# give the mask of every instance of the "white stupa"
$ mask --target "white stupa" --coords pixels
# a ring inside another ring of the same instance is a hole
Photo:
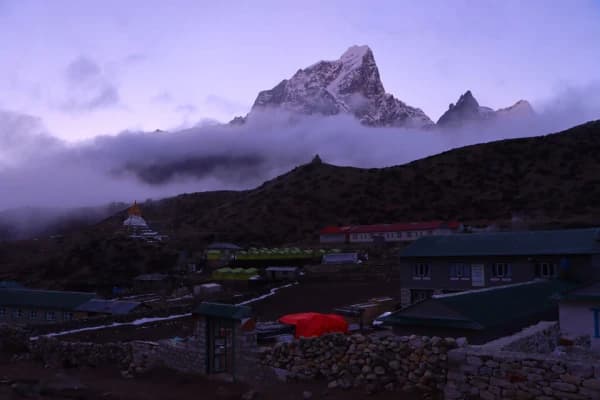
[[[152,230],[142,216],[140,208],[134,200],[134,204],[128,209],[128,217],[124,220],[123,225],[127,231],[130,238],[151,241],[159,241],[164,238],[157,232]]]

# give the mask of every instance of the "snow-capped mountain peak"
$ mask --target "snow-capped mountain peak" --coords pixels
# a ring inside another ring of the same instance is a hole
[[[456,104],[450,104],[448,109],[440,118],[437,123],[438,126],[458,126],[470,122],[476,122],[487,121],[496,118],[504,118],[510,116],[528,117],[534,114],[532,107],[526,100],[520,100],[512,106],[494,111],[491,107],[480,106],[470,90],[468,90],[460,96]]]
[[[385,92],[372,51],[368,46],[351,46],[338,60],[318,62],[304,69],[298,70],[292,78],[282,81],[272,89],[260,92],[250,112],[268,108],[278,108],[301,114],[309,114],[334,115],[342,113],[352,114],[365,124],[375,126],[411,126],[420,127],[432,125],[432,121],[419,109],[411,107]]]

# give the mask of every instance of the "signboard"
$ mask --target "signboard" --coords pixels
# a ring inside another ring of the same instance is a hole
[[[471,266],[471,274],[472,286],[475,287],[484,287],[485,285],[485,269],[483,264],[474,264],[472,265]]]

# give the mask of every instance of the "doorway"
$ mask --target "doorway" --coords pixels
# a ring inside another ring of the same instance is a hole
[[[208,346],[208,374],[229,373],[233,372],[233,362],[234,348],[233,344],[234,330],[233,320],[217,319],[210,318],[207,322]]]

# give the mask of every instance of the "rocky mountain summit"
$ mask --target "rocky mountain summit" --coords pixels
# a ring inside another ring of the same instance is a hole
[[[426,127],[434,124],[422,110],[410,106],[386,92],[382,83],[372,50],[367,46],[352,46],[336,61],[321,61],[306,68],[298,70],[292,78],[283,80],[272,89],[259,92],[249,115],[250,117],[254,112],[267,109],[282,109],[289,112],[307,115],[327,115],[348,114],[353,115],[366,125],[379,126]],[[236,117],[235,122],[239,123],[240,119]]]
[[[494,110],[490,107],[480,106],[470,90],[460,96],[456,104],[451,103],[448,110],[443,114],[437,122],[437,125],[443,127],[455,127],[466,123],[475,122],[481,122],[490,121],[499,118],[517,118],[528,117],[534,114],[533,107],[525,100],[520,100],[510,107]]]

